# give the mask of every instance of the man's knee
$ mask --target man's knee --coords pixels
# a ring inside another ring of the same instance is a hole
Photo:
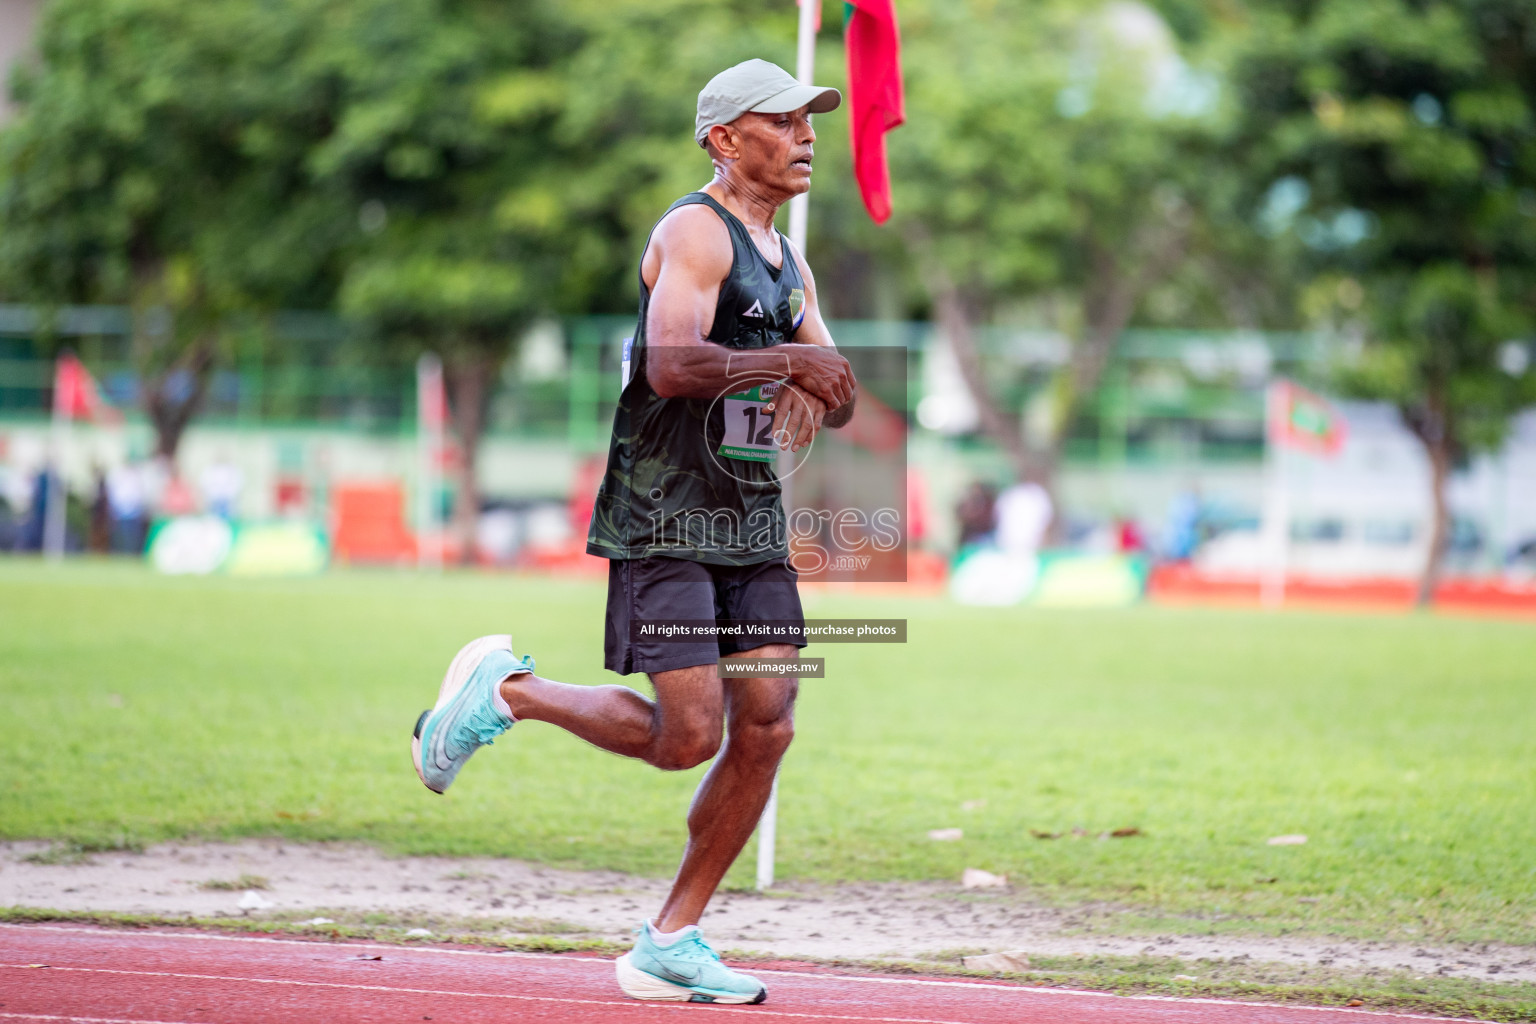
[[[657,695],[650,745],[644,759],[655,767],[671,771],[686,770],[713,758],[721,745],[723,726],[723,698],[714,664],[652,674],[652,679]]]
[[[692,727],[663,734],[653,746],[652,755],[649,759],[652,765],[663,770],[678,771],[692,768],[714,757],[720,748],[722,740],[720,723],[696,722]]]
[[[789,748],[794,736],[793,714],[787,712],[783,715],[764,721],[753,721],[737,723],[733,726],[732,743],[756,759],[778,761]]]

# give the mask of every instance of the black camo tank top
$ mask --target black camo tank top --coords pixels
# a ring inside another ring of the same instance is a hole
[[[751,429],[759,429],[755,409],[746,402],[697,398],[662,398],[649,386],[646,373],[646,327],[649,293],[642,279],[638,323],[629,349],[628,372],[615,415],[606,471],[597,494],[587,542],[588,553],[619,560],[661,555],[723,565],[748,565],[787,556],[781,486],[770,461],[749,461],[721,453],[742,451],[726,442],[726,412],[748,416]],[[708,340],[728,348],[747,350],[790,343],[804,314],[804,281],[782,235],[780,267],[771,266],[754,244],[745,225],[708,194],[695,191],[674,202],[666,213],[686,205],[707,205],[721,217],[732,239],[733,267],[721,286]],[[737,425],[735,437],[748,427]]]

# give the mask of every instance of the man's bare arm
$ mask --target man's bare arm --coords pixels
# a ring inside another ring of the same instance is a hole
[[[843,404],[853,393],[854,381],[846,360],[831,350],[791,344],[746,351],[729,349],[706,340],[712,324],[719,288],[731,269],[733,254],[728,232],[716,214],[701,206],[687,206],[673,212],[658,227],[642,261],[642,275],[651,293],[647,320],[646,373],[652,388],[663,397],[712,397],[785,378],[829,404]]]

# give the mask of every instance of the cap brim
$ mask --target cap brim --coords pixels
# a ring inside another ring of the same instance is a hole
[[[749,108],[751,112],[766,113],[783,113],[808,107],[811,114],[825,113],[835,109],[841,104],[842,96],[838,89],[811,85],[795,85]]]

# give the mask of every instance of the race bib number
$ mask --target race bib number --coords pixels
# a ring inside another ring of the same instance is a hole
[[[779,391],[780,383],[770,383],[725,397],[720,401],[724,410],[725,434],[717,453],[725,457],[743,461],[770,462],[775,459],[779,450],[772,438],[774,414],[764,408]]]

